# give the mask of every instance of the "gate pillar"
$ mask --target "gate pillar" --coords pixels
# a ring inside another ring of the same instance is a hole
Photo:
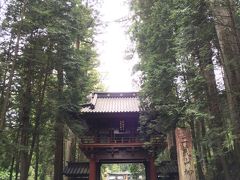
[[[89,180],[96,180],[96,160],[94,158],[90,158],[89,169],[90,167],[89,174]]]
[[[149,175],[149,179],[152,180],[157,180],[157,176],[156,167],[154,163],[154,158],[151,156],[150,155],[149,162],[149,173],[148,173]]]

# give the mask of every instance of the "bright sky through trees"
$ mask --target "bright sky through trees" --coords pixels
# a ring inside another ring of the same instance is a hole
[[[131,74],[132,74],[132,68],[136,61],[137,60],[125,60],[125,51],[129,48],[130,44],[129,36],[127,34],[128,28],[125,22],[117,22],[117,20],[128,17],[130,12],[127,0],[103,0],[98,4],[101,4],[99,9],[100,13],[100,20],[107,26],[101,29],[101,33],[98,34],[96,38],[98,43],[97,44],[98,59],[100,60],[100,65],[99,70],[101,74],[102,81],[107,91],[136,91],[136,83],[134,89],[134,85]],[[0,0],[0,8],[5,4],[5,0]],[[2,9],[0,14],[3,14]]]
[[[130,42],[129,38],[126,34],[127,28],[125,22],[115,22],[117,20],[127,17],[129,13],[129,9],[128,5],[125,0],[103,0],[102,5],[100,8],[100,13],[101,15],[100,20],[108,25],[102,30],[102,34],[98,35],[97,38],[98,43],[97,46],[99,57],[101,64],[99,70],[102,75],[103,82],[107,89],[107,91],[130,91],[137,90],[133,88],[133,84],[131,75],[133,66],[135,62],[132,60],[125,60],[125,52],[128,47]]]

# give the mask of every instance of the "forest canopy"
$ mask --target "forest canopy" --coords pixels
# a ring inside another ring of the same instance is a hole
[[[140,62],[136,65],[135,70],[141,72],[140,80],[141,88],[140,98],[143,111],[140,120],[140,131],[146,136],[159,135],[160,131],[166,135],[174,131],[176,127],[184,127],[190,129],[193,139],[193,143],[196,160],[196,168],[199,179],[234,179],[239,176],[239,153],[240,85],[240,73],[239,52],[240,48],[239,29],[239,2],[232,0],[170,0],[138,0],[131,2],[133,24],[130,30],[132,39],[136,45],[136,49],[140,58]],[[163,152],[158,152],[160,164]]]
[[[240,38],[239,34],[240,20],[240,7],[239,1],[233,0],[128,0],[131,12],[129,33],[134,47],[133,53],[137,52],[140,62],[134,67],[134,71],[140,75],[140,92],[141,110],[139,131],[146,141],[146,148],[157,157],[155,161],[157,165],[172,159],[176,160],[175,152],[171,152],[164,146],[156,150],[151,143],[152,136],[165,140],[178,127],[189,129],[192,134],[194,163],[198,179],[240,179],[240,60]],[[77,138],[74,133],[84,133],[86,123],[76,115],[89,93],[103,88],[99,81],[99,74],[96,69],[99,64],[95,47],[95,36],[100,18],[93,5],[99,1],[87,0],[6,0],[4,5],[5,13],[1,18],[0,33],[0,179],[18,179],[23,180],[30,179],[62,179],[63,162],[70,160],[83,160],[84,156],[77,145]],[[131,166],[133,173],[143,173],[143,167]],[[70,141],[70,150],[64,150],[65,140]],[[70,131],[69,126],[75,131]]]
[[[5,3],[6,10],[4,18],[1,23],[0,42],[0,142],[0,179],[14,179],[20,176],[20,179],[27,179],[29,174],[31,178],[40,179],[52,179],[53,171],[55,176],[62,176],[61,173],[63,166],[63,140],[69,133],[66,127],[66,120],[69,116],[67,112],[76,112],[80,109],[79,105],[86,101],[86,97],[90,92],[101,88],[99,81],[99,75],[96,69],[98,63],[94,46],[94,36],[97,19],[95,10],[84,1],[78,0],[49,0],[45,1],[27,0],[10,0]],[[82,132],[85,127],[80,123],[75,129]]]

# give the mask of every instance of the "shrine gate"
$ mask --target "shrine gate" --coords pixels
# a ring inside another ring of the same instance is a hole
[[[79,145],[81,150],[89,160],[89,163],[69,162],[62,173],[70,179],[79,179],[100,180],[100,168],[102,163],[141,163],[145,164],[146,180],[157,180],[159,175],[158,168],[163,172],[163,167],[160,168],[155,166],[154,162],[155,156],[147,151],[144,147],[144,139],[140,139],[137,129],[139,127],[140,103],[136,92],[120,93],[112,93],[105,92],[101,93],[93,93],[90,99],[90,103],[83,104],[80,114],[81,119],[84,119],[87,125],[88,129],[84,136],[79,137]],[[177,166],[171,165],[167,168],[174,169],[167,172],[169,175],[178,173]],[[155,143],[152,143],[153,148],[165,145],[166,147],[166,142],[161,142],[156,140]]]

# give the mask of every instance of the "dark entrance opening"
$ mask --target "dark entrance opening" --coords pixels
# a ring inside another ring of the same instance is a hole
[[[100,178],[98,179],[103,180],[146,180],[146,167],[145,163],[101,163],[100,166],[100,175],[99,173]]]

